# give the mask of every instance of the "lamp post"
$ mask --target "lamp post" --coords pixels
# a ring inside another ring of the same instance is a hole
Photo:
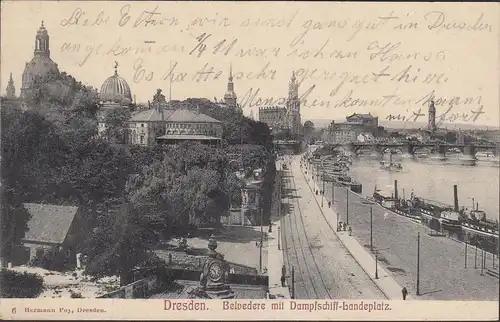
[[[346,223],[348,226],[349,222],[349,188],[346,188]]]
[[[420,286],[420,247],[420,234],[418,231],[417,240],[417,271],[416,290],[416,295],[419,296],[420,294],[419,286]]]
[[[334,186],[335,188],[334,182],[335,178],[333,175],[332,180],[332,196],[331,200],[333,206],[334,202],[334,189],[335,191]]]
[[[259,269],[261,273],[262,271],[262,252],[263,246],[262,248],[263,238],[263,210],[261,207],[260,211],[261,225],[260,225],[261,227],[260,232],[261,230],[260,240],[260,244],[259,261]]]
[[[280,250],[280,238],[281,240],[280,231],[280,227],[277,228],[278,238],[278,250]]]
[[[465,265],[464,265],[466,269],[467,267],[467,245],[468,243],[466,239],[465,242],[465,254],[464,259]]]
[[[372,206],[370,206],[370,248],[373,253],[373,219]]]
[[[323,172],[322,179],[322,184],[321,199],[321,206],[323,209],[323,203],[325,187],[324,174]]]

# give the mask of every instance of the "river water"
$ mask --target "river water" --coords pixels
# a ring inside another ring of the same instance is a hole
[[[398,181],[398,192],[400,197],[404,196],[409,199],[412,189],[416,196],[434,200],[453,205],[454,201],[453,185],[458,185],[458,195],[459,207],[472,208],[472,197],[479,205],[479,209],[485,211],[488,218],[495,220],[499,218],[500,198],[499,180],[500,168],[488,162],[478,161],[475,166],[463,166],[449,162],[432,162],[427,159],[409,159],[393,156],[393,161],[402,164],[404,171],[398,172],[380,169],[379,161],[370,159],[361,155],[358,159],[354,160],[350,170],[350,175],[363,185],[363,195],[371,196],[375,188],[394,193],[394,180]]]

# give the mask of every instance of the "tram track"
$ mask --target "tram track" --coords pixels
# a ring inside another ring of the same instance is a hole
[[[311,296],[306,283],[307,279],[312,286],[312,278],[309,273],[308,276],[301,266],[301,262],[299,259],[299,253],[297,249],[297,242],[294,237],[293,228],[291,205],[290,199],[288,195],[285,195],[289,209],[288,207],[289,212],[287,217],[284,221],[285,225],[284,227],[283,234],[285,237],[286,253],[289,270],[293,267],[297,267],[298,272],[300,276],[300,280],[295,278],[295,298],[301,298],[302,294],[300,293],[305,293],[305,297],[310,300]],[[291,238],[293,253],[295,256],[295,263],[292,264],[290,260],[289,245],[286,236],[288,232]],[[302,252],[302,261],[307,268],[303,251]],[[299,281],[301,286],[302,287],[298,287]],[[313,290],[316,294],[316,291],[313,286]],[[297,228],[294,230],[298,232]],[[282,178],[288,178],[288,176]],[[299,241],[298,241],[300,246],[300,239]],[[283,179],[283,183],[285,182]]]
[[[304,221],[303,214],[298,201],[299,196],[296,189],[296,185],[292,175],[289,172],[287,176],[286,188],[292,191],[291,195],[287,193],[286,197],[288,204],[295,206],[289,213],[288,218],[290,234],[292,241],[292,247],[295,254],[297,265],[301,279],[301,287],[298,287],[296,282],[296,292],[299,298],[302,290],[308,298],[314,298],[319,299],[332,298],[326,282],[322,275],[320,267],[313,252],[311,240],[307,234]],[[296,233],[295,238],[293,233]]]

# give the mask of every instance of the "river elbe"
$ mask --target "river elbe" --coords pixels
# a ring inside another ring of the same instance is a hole
[[[479,205],[479,209],[486,211],[488,219],[499,219],[500,198],[499,180],[500,168],[489,163],[478,161],[475,166],[463,166],[449,162],[433,162],[422,159],[417,160],[411,159],[406,159],[395,156],[393,162],[401,163],[403,167],[402,172],[388,171],[381,169],[378,161],[361,157],[353,162],[349,173],[355,180],[363,184],[363,195],[372,196],[376,184],[378,189],[394,193],[394,180],[398,180],[398,192],[400,197],[410,198],[412,188],[416,196],[434,200],[453,205],[453,185],[458,185],[458,195],[459,207],[472,208],[472,197]]]

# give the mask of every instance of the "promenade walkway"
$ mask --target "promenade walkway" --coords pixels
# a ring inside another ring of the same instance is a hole
[[[302,170],[302,173],[315,197],[316,201],[320,207],[321,211],[329,225],[339,239],[356,261],[362,268],[365,272],[380,289],[389,300],[402,300],[402,286],[398,284],[392,276],[382,267],[381,263],[375,263],[375,254],[370,254],[366,249],[361,246],[357,240],[346,231],[337,232],[336,228],[338,221],[338,216],[334,209],[328,207],[328,199],[323,199],[323,207],[321,207],[321,194],[316,195],[315,191],[321,191],[316,182],[313,181],[311,177],[308,178]],[[411,300],[412,298],[409,294],[405,300]]]
[[[281,274],[284,261],[284,252],[281,240],[281,223],[279,213],[280,208],[276,202],[275,202],[271,212],[272,232],[267,234],[268,238],[267,246],[268,248],[268,265],[269,293],[272,297],[290,299],[290,292],[286,280],[285,283],[285,287],[281,287]],[[279,192],[280,186],[279,181],[282,179],[278,176],[274,191],[273,200],[277,200],[281,204],[281,195]],[[276,167],[278,171],[281,169],[281,163],[276,161]],[[289,275],[290,271],[285,274]]]
[[[295,299],[332,299],[336,298],[351,299],[387,299],[383,292],[378,288],[346,249],[326,222],[316,201],[300,169],[299,158],[294,156],[288,170],[283,171],[283,210],[281,218],[282,237],[283,245],[286,249],[286,262],[288,272],[292,266],[295,270]]]
[[[413,299],[424,300],[499,300],[499,283],[498,278],[487,274],[494,266],[498,267],[498,262],[493,264],[491,256],[486,259],[486,267],[481,271],[481,251],[475,252],[475,248],[455,241],[449,238],[436,236],[430,233],[428,228],[405,217],[396,214],[376,204],[367,204],[365,199],[350,191],[348,200],[347,197],[347,188],[335,186],[333,209],[328,209],[328,201],[324,200],[324,210],[325,216],[335,218],[334,213],[339,215],[339,220],[343,222],[347,221],[346,212],[347,200],[349,205],[349,224],[352,228],[352,236],[367,253],[374,258],[370,251],[370,243],[372,239],[374,249],[378,250],[379,263],[393,278],[401,287],[405,286]],[[417,266],[417,233],[420,233],[420,263],[419,267],[420,285],[420,295],[416,296]],[[326,183],[325,188],[325,196],[329,201],[332,196],[331,183]],[[372,220],[370,220],[370,208],[372,208]],[[321,204],[321,195],[317,199]],[[312,184],[311,176],[308,183]],[[373,276],[373,267],[370,274]]]

